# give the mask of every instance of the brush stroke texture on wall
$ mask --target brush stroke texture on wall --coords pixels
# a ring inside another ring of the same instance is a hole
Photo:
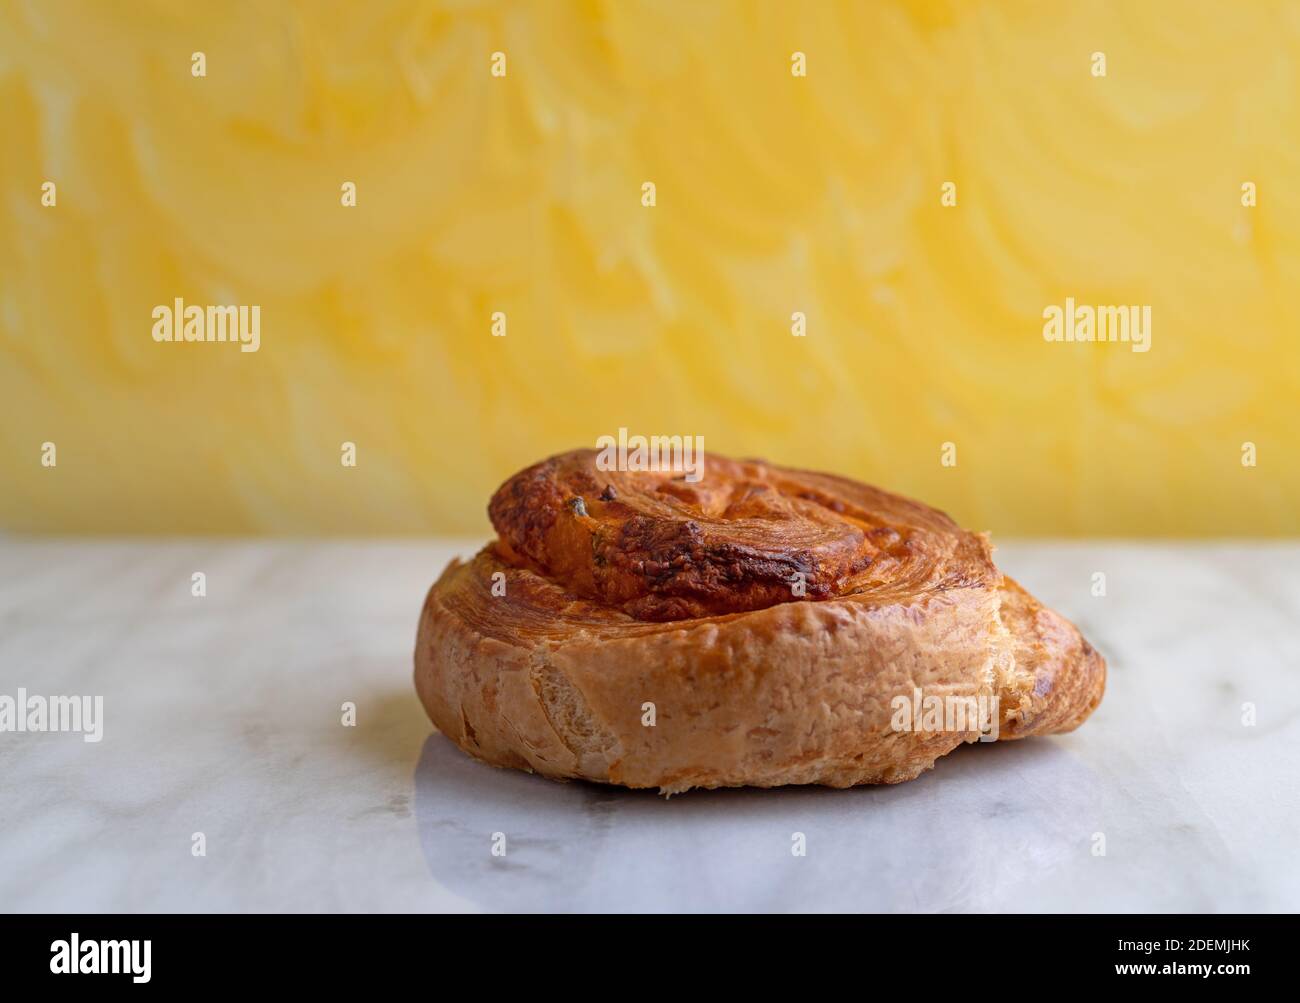
[[[1264,3],[599,3],[0,2],[0,525],[19,531],[484,533],[487,494],[524,463],[613,433],[704,435],[707,449],[846,473],[926,499],[972,527],[1007,534],[1275,535],[1300,529],[1300,5]],[[261,349],[153,342],[151,310],[179,296],[189,302],[261,305]],[[1042,311],[1071,295],[1079,302],[1151,306],[1152,348],[1044,342]],[[357,207],[340,206],[342,182],[357,183]],[[507,337],[490,336],[492,312],[507,313]],[[807,337],[791,337],[792,312],[807,313]],[[357,467],[340,465],[342,442],[357,443]],[[57,468],[40,466],[44,441],[57,444]],[[207,77],[191,76],[191,52],[205,52]],[[40,205],[43,182],[57,182],[57,206]],[[958,205],[940,206],[943,182],[956,182]],[[792,52],[806,53],[807,77],[791,76]],[[490,75],[492,52],[506,53],[507,76]],[[1258,467],[1241,466],[1244,441],[1256,443]],[[1241,206],[1243,182],[1256,183],[1258,206]],[[956,443],[957,466],[940,465],[942,443]],[[1106,53],[1106,77],[1091,74],[1092,52]],[[656,183],[657,205],[640,204],[644,181]]]

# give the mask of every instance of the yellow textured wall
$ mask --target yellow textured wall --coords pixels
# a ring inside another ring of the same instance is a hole
[[[89,3],[0,1],[0,519],[8,529],[50,531],[485,532],[488,493],[522,464],[613,432],[704,435],[707,449],[842,472],[925,498],[969,525],[1003,534],[1294,534],[1300,498],[1300,3],[640,3]],[[153,341],[151,310],[180,296],[189,302],[261,305],[261,349]],[[1066,299],[1152,307],[1152,349],[1044,341],[1043,309]],[[357,467],[340,465],[341,442],[357,443]],[[491,337],[490,315],[507,313],[507,337]],[[807,337],[791,336],[792,312],[807,313]],[[357,206],[340,205],[342,182],[357,183]],[[957,466],[940,465],[941,443],[956,443]],[[41,466],[43,442],[56,443],[57,467]],[[956,183],[957,206],[940,205],[943,182]],[[1256,443],[1258,466],[1242,466],[1242,443]],[[506,53],[506,76],[490,74],[492,52]],[[794,51],[806,53],[807,77],[791,75]],[[207,76],[192,76],[192,52],[205,52]],[[57,204],[41,205],[43,182],[57,183]],[[642,206],[642,182],[656,183],[656,206]],[[1258,205],[1241,205],[1246,181],[1257,185]]]

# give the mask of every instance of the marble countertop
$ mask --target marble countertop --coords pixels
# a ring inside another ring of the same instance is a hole
[[[103,738],[95,744],[69,733],[0,733],[0,907],[4,911],[445,911],[449,910],[1296,911],[1300,905],[1300,626],[1300,544],[1015,543],[999,546],[999,565],[1076,622],[1110,660],[1107,698],[1085,727],[1065,737],[963,747],[915,782],[885,788],[696,791],[673,799],[492,769],[470,760],[434,732],[413,694],[410,665],[416,619],[425,590],[452,554],[476,550],[474,543],[32,541],[0,539],[0,694],[103,695]],[[806,857],[790,853],[794,831],[807,837]],[[206,575],[206,597],[190,594],[195,571]],[[495,832],[506,833],[506,857],[490,853]],[[356,703],[356,726],[343,726],[342,704]],[[1107,596],[1091,594],[1097,571],[1106,573]],[[1243,724],[1244,704],[1255,705],[1256,724]]]

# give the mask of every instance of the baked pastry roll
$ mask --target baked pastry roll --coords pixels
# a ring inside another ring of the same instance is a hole
[[[493,765],[674,793],[697,787],[893,783],[913,779],[958,745],[993,735],[1002,740],[1072,731],[1100,704],[1106,663],[1075,627],[996,570],[987,536],[965,531],[936,509],[846,478],[709,455],[704,477],[694,484],[672,472],[598,470],[595,449],[554,456],[513,476],[494,494],[488,510],[499,537],[468,562],[453,561],[428,593],[417,632],[415,688],[436,727],[464,750]]]

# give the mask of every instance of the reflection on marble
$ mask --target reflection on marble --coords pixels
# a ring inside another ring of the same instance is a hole
[[[999,548],[999,564],[1077,622],[1111,661],[1107,699],[1085,727],[1066,737],[963,747],[917,781],[891,788],[697,791],[671,798],[579,783],[563,784],[479,765],[432,731],[410,687],[410,652],[422,593],[450,555],[474,548],[424,543],[33,542],[0,541],[0,691],[104,695],[104,741],[94,745],[63,734],[0,734],[0,910],[955,910],[1295,910],[1300,907],[1300,872],[1290,859],[1300,840],[1300,590],[1298,545],[1018,544]],[[193,570],[208,574],[208,597],[189,595]],[[357,703],[357,728],[340,725],[341,703]],[[1094,571],[1107,574],[1107,596],[1089,592]],[[191,856],[191,835],[205,833],[207,857]],[[1258,724],[1242,726],[1242,704],[1256,705]],[[806,835],[807,856],[790,854],[795,832]],[[506,857],[490,853],[495,832],[505,833]],[[1097,832],[1105,835],[1106,856],[1093,855]]]

